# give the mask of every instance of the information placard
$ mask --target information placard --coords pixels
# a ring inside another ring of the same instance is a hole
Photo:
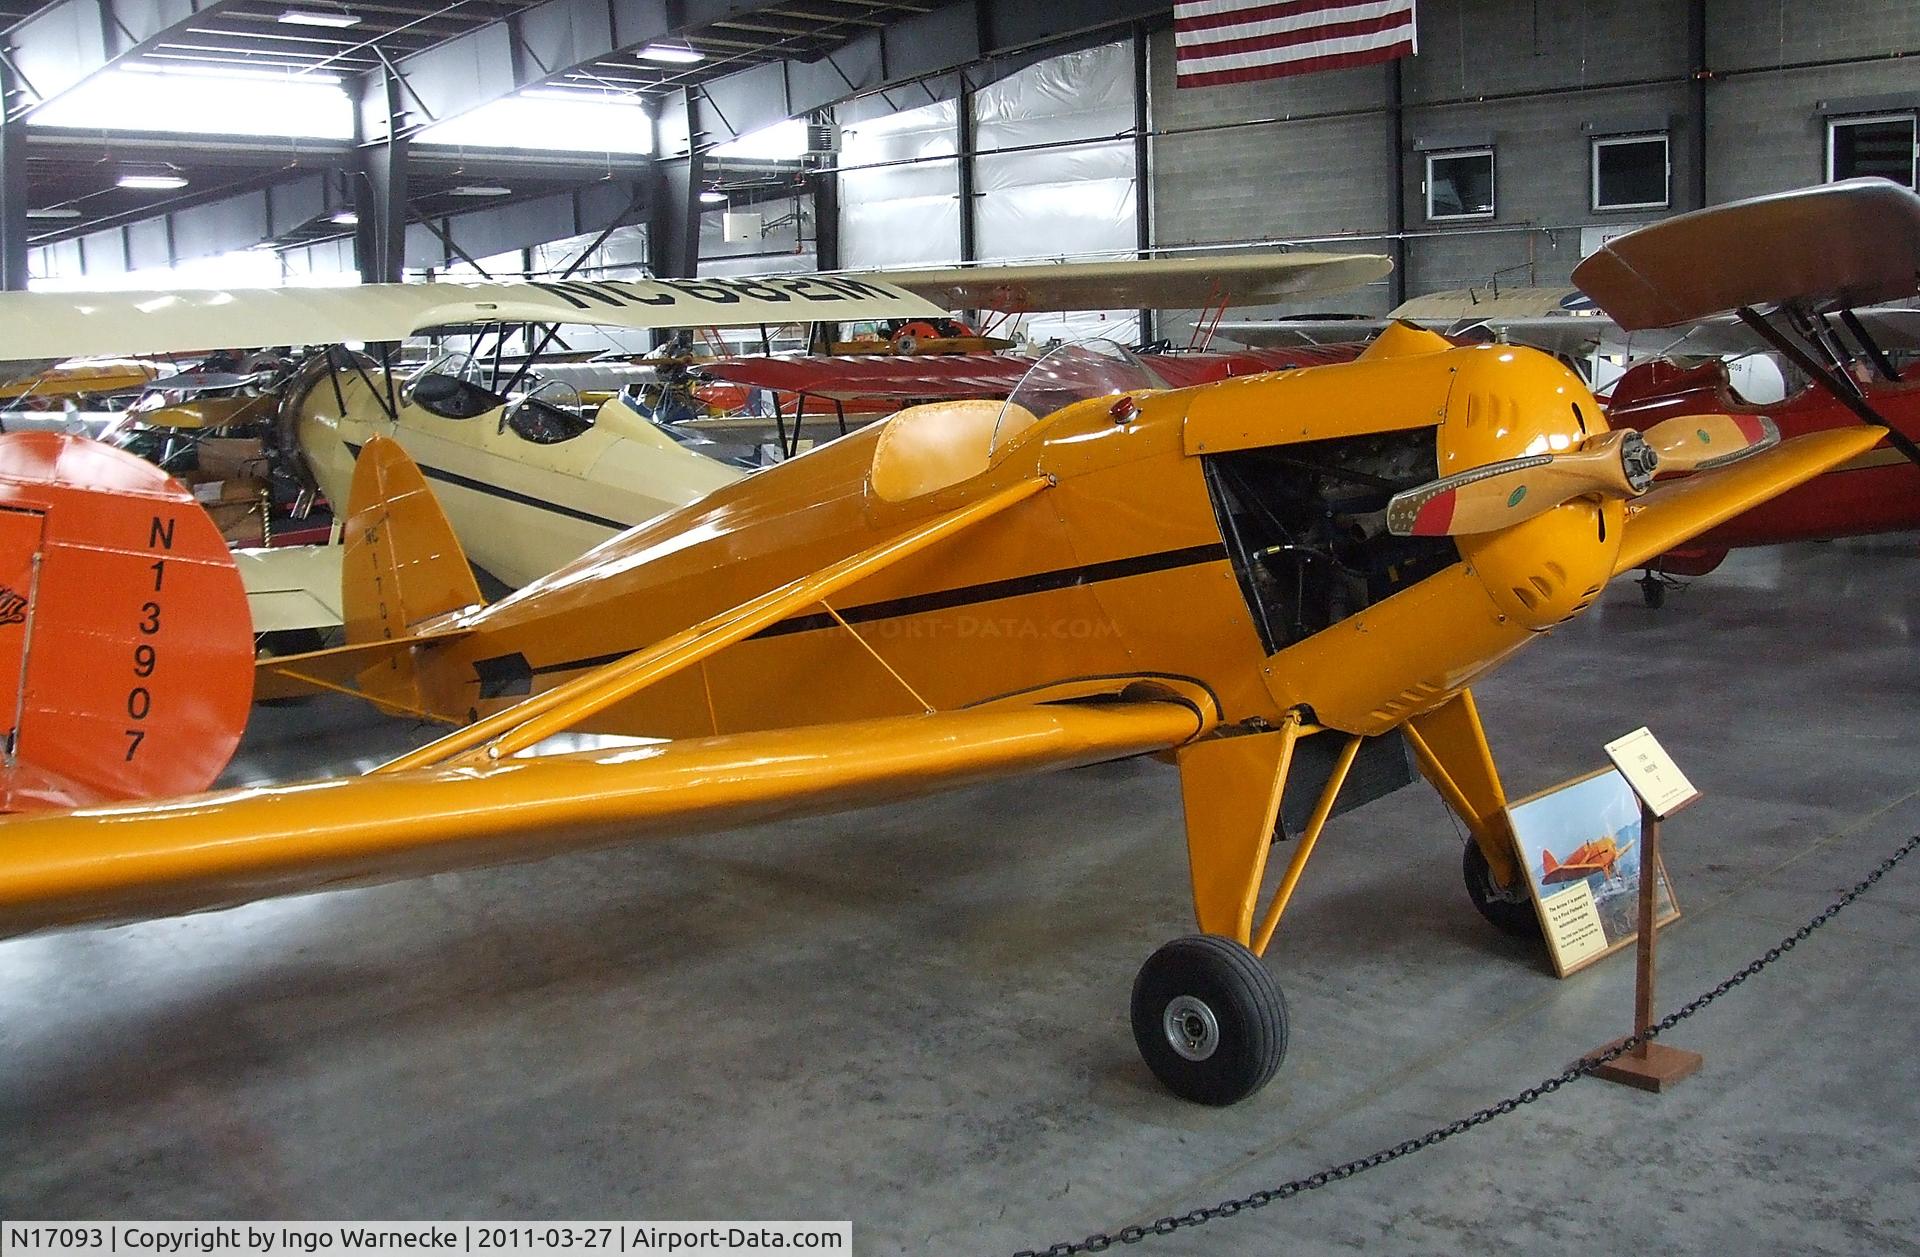
[[[1604,746],[1606,753],[1640,799],[1655,816],[1663,819],[1699,797],[1699,792],[1660,745],[1648,727],[1644,726]]]
[[[1632,942],[1638,934],[1638,891],[1643,870],[1640,855],[1642,813],[1638,796],[1619,771],[1608,768],[1549,789],[1511,806],[1509,811],[1527,878],[1558,976],[1567,977]],[[1657,870],[1656,920],[1663,926],[1680,915],[1663,867]]]

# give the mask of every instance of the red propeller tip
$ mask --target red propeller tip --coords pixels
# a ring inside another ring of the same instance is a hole
[[[1416,516],[1411,531],[1411,535],[1424,536],[1447,535],[1456,508],[1457,490],[1448,490],[1434,496],[1422,505]]]

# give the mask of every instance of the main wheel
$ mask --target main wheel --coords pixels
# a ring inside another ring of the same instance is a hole
[[[1260,960],[1237,942],[1220,936],[1200,935],[1176,939],[1157,950],[1142,966],[1131,992],[1131,1020],[1137,1046],[1153,1074],[1175,1094],[1197,1103],[1225,1106],[1246,1098],[1268,1083],[1285,1057],[1288,1035],[1285,998]]]
[[[1463,853],[1463,875],[1469,896],[1475,908],[1489,923],[1510,936],[1540,940],[1542,936],[1538,915],[1531,899],[1521,887],[1503,888],[1497,884],[1478,842],[1469,838]]]

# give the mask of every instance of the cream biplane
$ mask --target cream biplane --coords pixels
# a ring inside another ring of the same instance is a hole
[[[0,824],[0,933],[144,917],[662,835],[691,833],[908,797],[985,780],[1157,752],[1178,764],[1198,932],[1150,956],[1132,989],[1132,1031],[1150,1069],[1179,1096],[1220,1105],[1252,1095],[1279,1067],[1289,1034],[1282,995],[1261,959],[1329,819],[1365,794],[1360,757],[1410,755],[1473,834],[1465,856],[1474,901],[1496,924],[1530,927],[1505,799],[1469,687],[1507,657],[1591,605],[1614,575],[1873,446],[1878,428],[1830,429],[1783,443],[1766,422],[1694,416],[1638,434],[1612,431],[1581,380],[1543,353],[1504,345],[1461,346],[1396,324],[1354,361],[1161,392],[1127,355],[1070,348],[1041,361],[1009,400],[943,403],[910,410],[641,525],[495,604],[484,605],[429,481],[396,440],[368,438],[347,499],[344,648],[262,664],[261,695],[339,686],[396,713],[446,722],[446,735],[361,777],[23,815]],[[178,752],[140,730],[120,692],[177,734],[201,680],[171,659],[198,639],[160,587],[167,508],[152,497],[121,513],[118,584],[100,589],[94,609],[130,647],[90,678],[97,781]],[[668,738],[613,750],[538,755],[542,741],[569,730]],[[15,743],[31,760],[39,705],[29,700]],[[1648,493],[1655,469],[1699,473]],[[1859,280],[1844,266],[1825,280],[1838,293]],[[1285,868],[1267,895],[1278,829]],[[140,644],[162,656],[142,673]]]

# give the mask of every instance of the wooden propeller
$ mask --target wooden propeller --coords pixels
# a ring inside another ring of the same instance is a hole
[[[1640,496],[1650,488],[1655,470],[1693,472],[1722,467],[1779,443],[1781,433],[1771,420],[1761,416],[1713,414],[1676,417],[1640,433],[1625,429],[1599,434],[1566,453],[1534,455],[1488,464],[1404,491],[1388,502],[1388,531],[1403,536],[1465,535],[1493,531],[1517,524],[1577,498],[1592,496],[1627,498]]]
[[[1657,456],[1657,469],[1663,474],[1676,474],[1716,469],[1778,444],[1782,436],[1771,418],[1755,415],[1704,414],[1674,417],[1644,430],[1641,435]]]

